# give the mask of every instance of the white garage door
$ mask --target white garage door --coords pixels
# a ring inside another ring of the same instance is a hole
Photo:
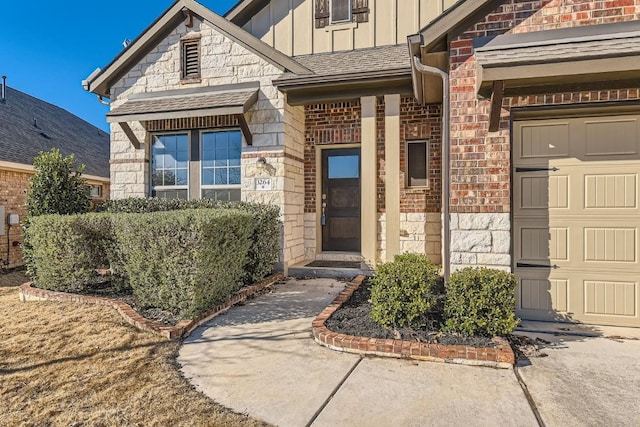
[[[640,226],[639,187],[640,159],[640,115],[613,116],[522,121],[515,122],[513,127],[514,241],[515,273],[518,279],[517,303],[518,315],[526,319],[551,320],[572,320],[598,324],[640,326],[639,306],[640,254],[639,238]]]

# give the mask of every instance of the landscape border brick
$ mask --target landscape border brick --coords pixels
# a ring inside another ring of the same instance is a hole
[[[508,369],[512,368],[515,363],[515,355],[507,340],[501,337],[495,337],[491,340],[497,345],[493,347],[478,347],[459,345],[447,345],[435,343],[390,339],[360,337],[336,333],[328,329],[325,324],[326,320],[347,301],[365,279],[365,275],[359,275],[318,315],[312,323],[313,339],[318,343],[333,350],[364,355],[372,355],[386,357],[403,358],[430,361]]]
[[[125,302],[107,298],[52,291],[33,287],[29,281],[20,286],[19,291],[21,301],[39,301],[48,300],[68,302],[85,303],[110,306],[116,309],[126,322],[142,330],[148,331],[171,340],[185,338],[199,326],[225,312],[235,305],[244,301],[248,298],[276,283],[285,276],[281,273],[270,276],[255,284],[241,288],[234,296],[225,302],[218,305],[214,308],[193,319],[182,320],[174,326],[168,326],[156,321],[146,319]]]

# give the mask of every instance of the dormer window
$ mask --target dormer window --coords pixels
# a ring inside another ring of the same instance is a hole
[[[331,11],[330,13],[331,23],[351,22],[351,0],[330,0]]]
[[[190,38],[181,40],[181,76],[182,80],[189,80],[200,79],[201,75],[200,56],[200,38]]]
[[[368,0],[315,0],[315,28],[323,28],[333,24],[339,24],[355,22],[356,23],[368,22],[369,13]]]

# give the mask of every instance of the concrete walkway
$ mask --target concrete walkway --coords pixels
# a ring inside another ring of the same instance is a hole
[[[345,287],[344,283],[329,278],[302,281],[290,280],[287,284],[277,286],[274,292],[259,297],[233,309],[199,329],[186,340],[180,351],[178,359],[184,374],[201,391],[222,405],[279,426],[494,426],[498,425],[531,426],[538,425],[513,371],[425,362],[377,358],[371,359],[332,351],[316,344],[311,337],[311,321]]]

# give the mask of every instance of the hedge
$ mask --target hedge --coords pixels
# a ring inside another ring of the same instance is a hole
[[[128,198],[126,199],[108,200],[96,207],[96,211],[116,213],[143,213],[189,209],[236,209],[253,215],[254,229],[251,236],[252,243],[247,261],[243,278],[245,283],[254,283],[272,272],[273,266],[278,259],[280,230],[279,215],[279,210],[277,206],[243,202],[228,202],[205,199],[197,200],[164,199],[156,198]]]
[[[160,308],[178,314],[184,318],[194,317],[226,299],[243,285],[241,279],[251,243],[251,238],[254,228],[252,215],[238,210],[221,210],[195,209],[191,210],[142,214],[119,214],[113,216],[114,228],[122,255],[126,261],[124,267],[134,294],[143,305]]]
[[[108,267],[107,254],[113,248],[111,238],[110,216],[105,214],[85,214],[81,215],[48,215],[29,217],[29,227],[25,229],[26,238],[29,242],[29,255],[27,259],[29,271],[33,276],[33,280],[36,285],[49,290],[73,292],[87,290],[95,280],[96,275],[94,269],[100,267]]]
[[[457,333],[467,336],[477,335],[490,337],[496,335],[502,335],[512,333],[519,321],[515,315],[515,291],[517,284],[514,274],[494,269],[469,267],[452,273],[447,284],[445,304],[446,330],[453,333]]]
[[[396,255],[394,261],[378,265],[374,275],[371,280],[373,284],[371,291],[371,316],[374,321],[387,328],[399,328],[406,327],[421,328],[426,325],[429,312],[437,306],[439,293],[438,288],[440,278],[437,266],[433,265],[424,255],[406,253],[401,255]]]

